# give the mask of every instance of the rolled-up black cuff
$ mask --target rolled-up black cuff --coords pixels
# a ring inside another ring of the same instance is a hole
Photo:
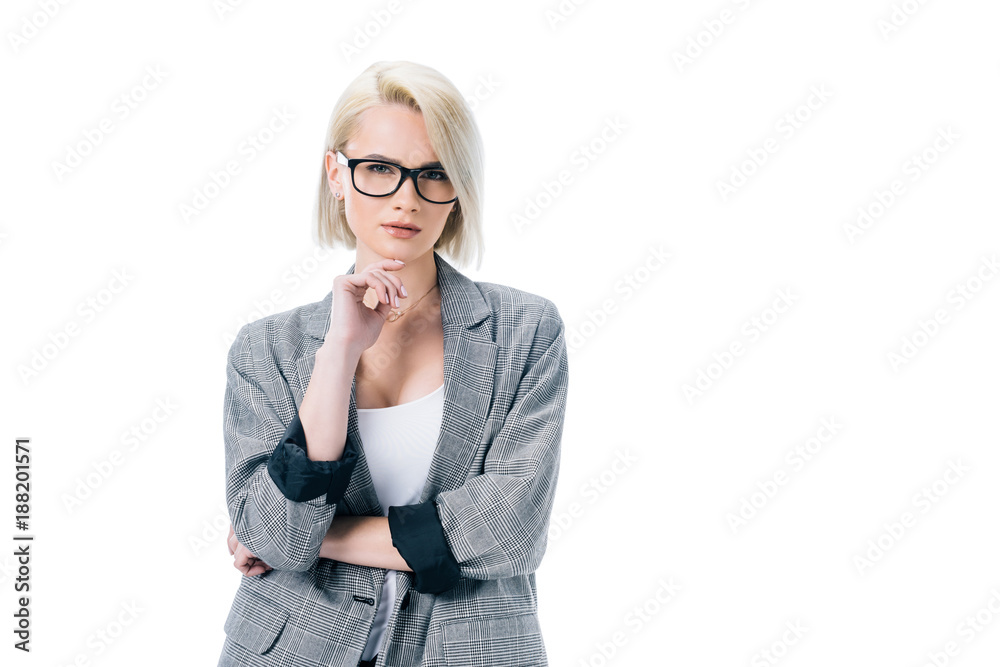
[[[327,504],[334,504],[340,501],[347,487],[359,456],[349,437],[340,460],[333,461],[320,461],[309,459],[306,452],[306,437],[299,417],[296,413],[266,464],[268,471],[277,488],[290,500],[303,502],[315,499],[325,494]]]
[[[422,593],[440,594],[454,587],[460,578],[459,566],[448,547],[433,499],[423,503],[401,506],[389,506],[388,511],[388,521],[393,545],[415,574],[413,588]]]

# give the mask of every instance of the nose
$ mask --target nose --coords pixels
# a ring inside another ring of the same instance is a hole
[[[416,190],[416,187],[412,177],[407,177],[397,191],[393,196],[394,202],[400,207],[404,208],[408,207],[412,210],[416,210],[419,206],[420,201],[420,197]]]

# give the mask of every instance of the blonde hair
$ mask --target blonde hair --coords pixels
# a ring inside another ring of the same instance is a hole
[[[432,147],[455,188],[458,199],[434,248],[462,266],[475,260],[478,269],[484,250],[481,222],[483,208],[484,172],[482,141],[471,109],[463,96],[450,80],[433,68],[406,61],[380,61],[372,64],[350,83],[338,100],[331,114],[326,135],[318,194],[314,211],[315,230],[321,245],[333,248],[339,244],[349,249],[357,248],[357,239],[347,223],[343,200],[335,199],[330,191],[325,163],[326,152],[343,150],[359,128],[361,113],[374,106],[402,105],[422,114]]]

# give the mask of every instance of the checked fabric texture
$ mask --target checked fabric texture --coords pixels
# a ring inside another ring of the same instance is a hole
[[[397,593],[376,664],[396,667],[493,666],[529,667],[548,665],[538,614],[535,572],[543,557],[558,475],[568,380],[565,326],[555,304],[543,297],[500,284],[471,281],[435,252],[444,336],[445,406],[441,429],[425,485],[418,504],[388,508],[392,541],[414,572],[399,571]],[[335,515],[383,516],[359,436],[353,385],[344,454],[339,461],[317,462],[305,457],[305,439],[297,413],[330,322],[332,291],[325,299],[253,321],[240,329],[228,355],[224,413],[226,492],[229,514],[238,540],[273,569],[255,577],[242,577],[227,619],[220,666],[357,667],[372,624],[386,570],[319,558],[320,544]]]

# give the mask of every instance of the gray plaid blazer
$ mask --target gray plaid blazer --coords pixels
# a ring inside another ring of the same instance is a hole
[[[523,667],[549,664],[538,619],[535,573],[543,557],[558,474],[568,378],[564,323],[555,305],[543,297],[500,284],[472,281],[435,253],[444,337],[444,412],[440,433],[419,504],[389,509],[393,541],[414,572],[398,571],[396,596],[376,664],[396,667],[481,665]],[[351,392],[345,453],[340,462],[309,462],[297,413],[331,317],[332,291],[322,300],[254,321],[241,328],[228,354],[224,414],[226,491],[229,514],[238,540],[273,569],[259,576],[242,578],[224,627],[226,635],[219,666],[357,666],[375,617],[386,570],[319,558],[319,548],[335,514],[383,516],[358,432],[354,384]]]

